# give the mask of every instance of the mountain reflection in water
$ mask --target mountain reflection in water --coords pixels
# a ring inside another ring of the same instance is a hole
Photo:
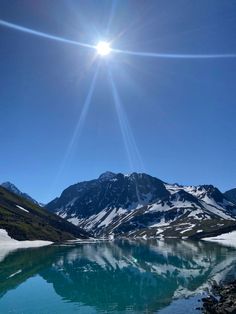
[[[119,240],[112,242],[83,243],[60,246],[53,246],[35,249],[20,250],[7,254],[0,263],[0,308],[4,309],[6,314],[11,312],[10,303],[5,300],[11,291],[14,298],[14,307],[18,309],[20,313],[35,313],[30,302],[22,310],[17,302],[17,296],[22,294],[21,289],[28,279],[35,280],[39,277],[48,285],[53,287],[52,292],[60,297],[56,303],[50,304],[50,297],[46,305],[49,313],[63,313],[55,309],[55,305],[60,309],[60,303],[68,306],[67,313],[78,313],[85,305],[87,310],[80,313],[94,313],[98,312],[107,313],[154,313],[170,304],[175,298],[186,297],[193,295],[207,288],[210,280],[220,281],[226,277],[232,277],[236,272],[236,250],[231,248],[211,243],[174,240],[158,241],[160,240],[138,241]],[[40,297],[45,297],[42,290],[38,299],[40,307]],[[32,288],[30,292],[31,296],[38,292]],[[72,302],[77,308],[69,307]]]

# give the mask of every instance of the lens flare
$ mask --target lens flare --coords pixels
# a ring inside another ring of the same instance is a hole
[[[59,36],[55,36],[50,34],[38,31],[12,23],[0,19],[0,25],[9,28],[34,35],[40,37],[62,42],[86,48],[95,49],[100,56],[105,56],[112,52],[116,53],[129,55],[139,57],[161,58],[170,59],[211,59],[232,58],[236,58],[236,53],[209,54],[188,54],[168,53],[148,52],[142,51],[115,49],[111,48],[109,43],[104,41],[99,42],[96,46],[86,43],[68,39]]]
[[[147,52],[126,50],[116,49],[112,49],[113,52],[116,53],[134,56],[139,57],[159,58],[162,59],[209,59],[236,58],[236,54],[234,53],[213,54],[189,54],[169,53],[165,53]]]
[[[108,42],[104,41],[101,41],[97,44],[96,49],[98,54],[102,56],[104,56],[108,55],[111,51],[110,44]]]
[[[2,20],[0,20],[0,25],[4,26],[5,27],[20,31],[26,33],[44,38],[50,39],[52,40],[61,42],[78,46],[82,47],[95,49],[95,47],[96,46],[85,43],[73,40],[67,39],[62,37],[56,36],[49,34],[25,27],[12,23]]]

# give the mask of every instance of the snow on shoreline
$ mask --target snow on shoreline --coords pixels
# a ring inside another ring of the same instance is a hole
[[[39,247],[46,246],[51,244],[54,243],[50,241],[36,240],[31,241],[29,240],[23,241],[19,241],[14,239],[10,237],[5,229],[0,229],[0,263],[10,251],[22,248],[26,248]]]
[[[215,237],[212,237],[204,238],[201,240],[215,242],[223,245],[230,246],[236,248],[236,231],[233,231],[231,232],[219,235]]]

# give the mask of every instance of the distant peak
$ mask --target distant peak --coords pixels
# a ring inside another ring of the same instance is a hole
[[[99,180],[107,180],[112,179],[115,175],[116,177],[116,174],[112,172],[108,171],[107,171],[103,173],[99,176]]]
[[[17,194],[18,193],[21,191],[12,183],[8,181],[6,182],[4,182],[0,185],[3,187]]]
[[[14,184],[8,181],[3,183],[2,182],[1,186],[9,191],[26,199],[29,200],[34,203],[40,206],[43,206],[40,204],[30,196],[27,194],[18,189]]]
[[[5,181],[7,182],[4,182],[0,185],[5,186],[13,186],[14,184],[9,181]]]

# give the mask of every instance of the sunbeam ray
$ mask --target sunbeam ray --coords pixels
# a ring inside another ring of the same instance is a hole
[[[66,43],[83,47],[96,49],[95,48],[95,46],[93,45],[72,40],[57,36],[34,30],[29,28],[23,27],[19,25],[2,20],[0,20],[0,25],[23,32],[27,33],[41,37],[49,39]]]
[[[76,141],[80,135],[82,131],[84,124],[89,108],[93,94],[98,74],[99,70],[99,64],[100,66],[99,62],[97,68],[95,71],[89,90],[83,106],[82,111],[80,115],[77,123],[70,141],[65,154],[62,162],[56,177],[54,184],[55,185],[62,173],[71,156]]]
[[[113,77],[110,70],[108,68],[108,73],[111,86],[112,90],[112,93],[116,110],[120,127],[124,143],[125,148],[127,155],[131,171],[134,171],[138,169],[144,169],[144,167],[141,155],[138,148],[132,131],[127,117],[122,105]]]
[[[110,31],[110,27],[112,23],[112,21],[114,17],[115,11],[117,4],[117,0],[112,0],[111,3],[111,7],[109,16],[107,25],[106,30],[106,36],[108,36]]]

